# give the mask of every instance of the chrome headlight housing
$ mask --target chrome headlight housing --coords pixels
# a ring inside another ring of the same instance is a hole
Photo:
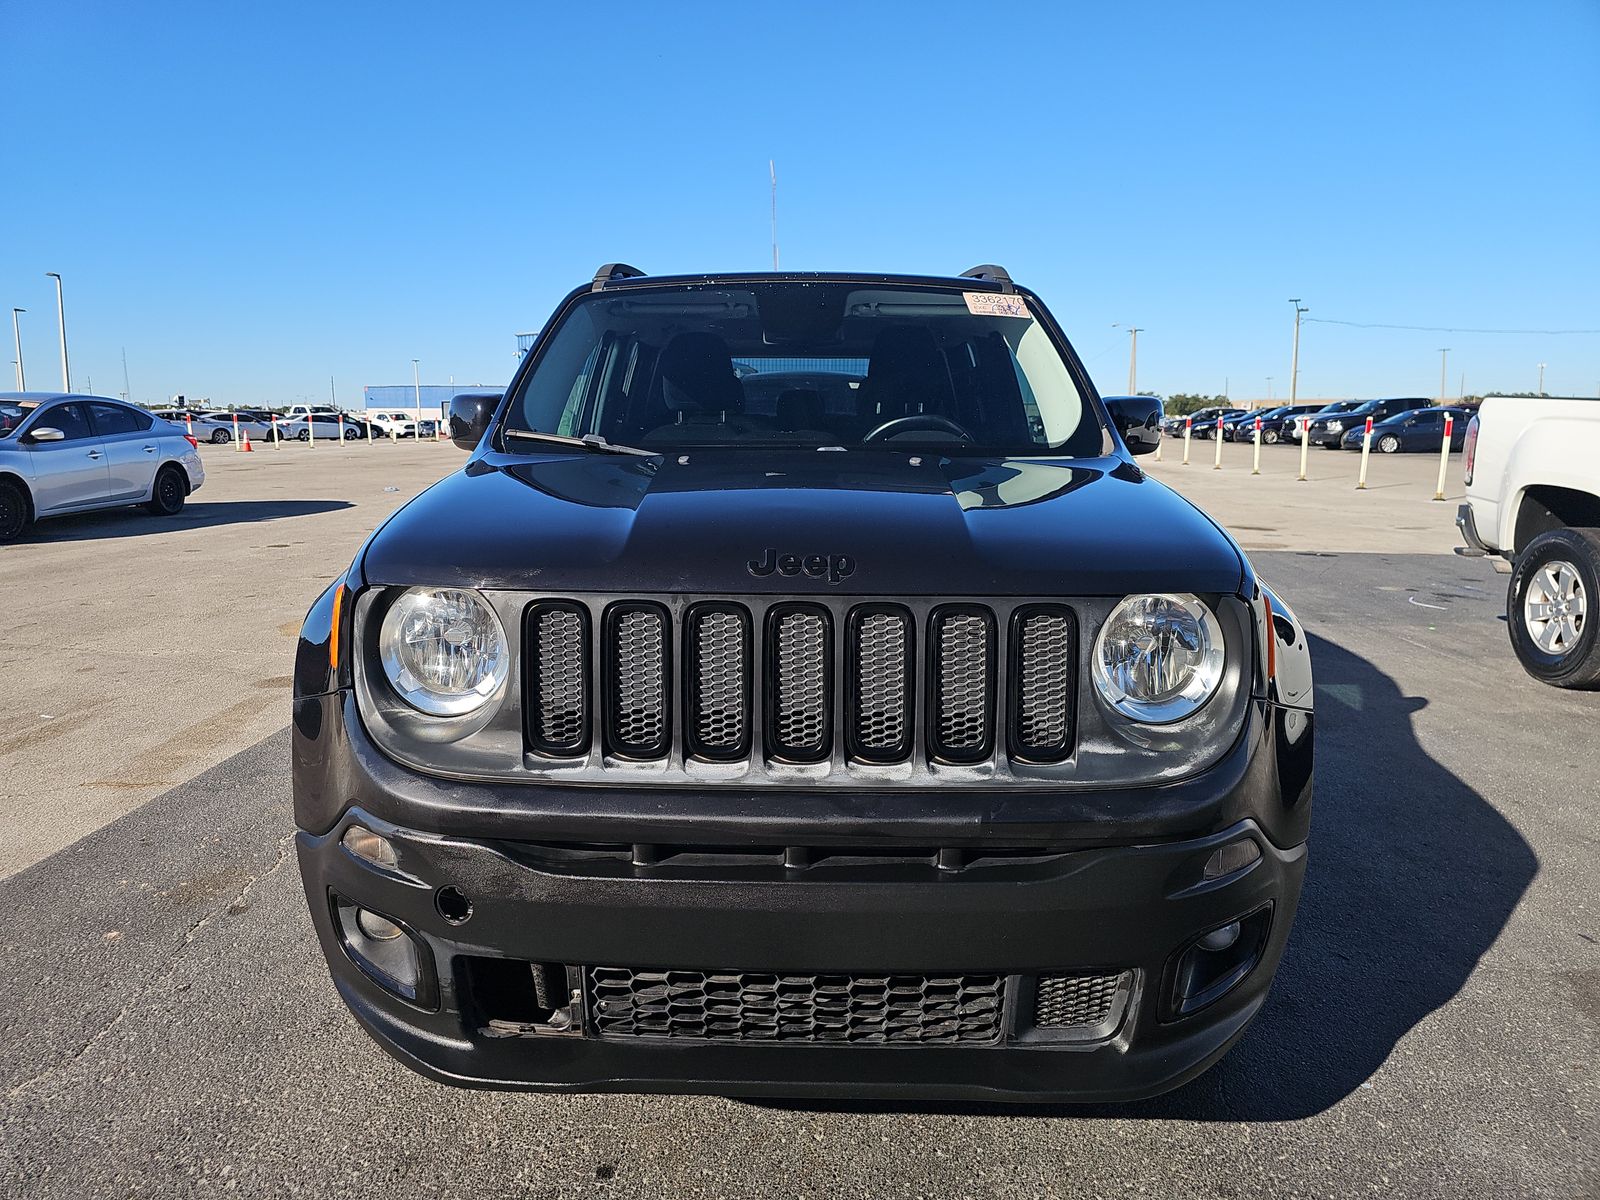
[[[1199,598],[1188,594],[1148,594],[1128,596],[1115,607],[1100,628],[1092,654],[1091,674],[1097,691],[1106,705],[1125,717],[1144,724],[1163,725],[1181,721],[1198,711],[1216,692],[1224,676],[1227,646],[1216,616]]]
[[[391,688],[410,706],[433,717],[459,717],[479,710],[501,691],[508,676],[511,656],[501,620],[477,591],[452,588],[410,588],[399,595],[384,614],[378,637],[378,655]]]

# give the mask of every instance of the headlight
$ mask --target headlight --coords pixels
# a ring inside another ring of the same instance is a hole
[[[478,593],[470,590],[414,588],[403,592],[384,615],[379,634],[379,655],[390,684],[411,706],[433,716],[460,716],[481,708],[504,685],[510,665],[506,638],[498,617]]]
[[[1326,423],[1326,431],[1336,433],[1341,432],[1344,428],[1343,422],[1338,420],[1331,420]]]
[[[1102,699],[1118,713],[1145,724],[1165,724],[1181,720],[1197,711],[1216,691],[1222,679],[1226,650],[1220,626],[1209,608],[1193,595],[1154,594],[1127,597],[1115,607],[1101,628],[1094,647],[1092,676]]]

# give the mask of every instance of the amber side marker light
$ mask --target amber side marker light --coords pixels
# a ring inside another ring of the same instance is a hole
[[[1262,598],[1266,616],[1265,625],[1266,657],[1266,673],[1268,681],[1275,679],[1276,669],[1276,658],[1275,649],[1276,637],[1273,620],[1274,614],[1270,595],[1263,590]],[[336,598],[335,614],[337,618],[338,603]]]
[[[332,608],[332,615],[329,645],[329,663],[331,671],[337,672],[340,662],[341,621],[343,604],[347,588],[341,583],[335,590]]]

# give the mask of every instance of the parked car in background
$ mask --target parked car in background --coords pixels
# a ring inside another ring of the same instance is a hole
[[[1319,414],[1311,420],[1308,438],[1311,443],[1332,450],[1339,449],[1346,431],[1354,426],[1363,428],[1367,417],[1372,417],[1374,423],[1405,412],[1430,407],[1434,403],[1424,397],[1376,399],[1358,403],[1344,411],[1327,415]]]
[[[103,397],[53,393],[0,393],[0,544],[18,538],[33,521],[70,513],[141,504],[157,515],[174,516],[205,477],[195,441],[177,427],[138,407]]]
[[[306,441],[312,438],[351,441],[367,438],[367,425],[347,414],[331,412],[315,412],[310,414],[309,422],[306,418],[278,422],[278,435],[280,439]]]
[[[1461,408],[1432,407],[1402,413],[1382,421],[1374,421],[1371,444],[1373,449],[1385,454],[1413,451],[1438,452],[1442,446],[1446,414],[1452,418],[1451,452],[1460,451],[1464,444],[1470,414]],[[1365,418],[1358,424],[1354,424],[1345,431],[1341,444],[1345,450],[1360,450],[1365,438]]]
[[[1491,396],[1484,399],[1466,432],[1464,472],[1467,499],[1459,508],[1456,522],[1466,545],[1456,552],[1469,556],[1494,556],[1497,566],[1510,572],[1505,612],[1512,646],[1523,667],[1533,677],[1556,687],[1600,688],[1600,398],[1514,398]]]
[[[219,444],[224,444],[235,440],[235,428],[240,439],[247,435],[257,441],[268,438],[270,433],[270,422],[257,419],[252,415],[241,410],[236,413],[224,412],[205,413],[202,419],[206,432],[202,433],[198,424],[195,429],[195,435],[199,440]]]
[[[1269,445],[1276,444],[1289,438],[1298,436],[1298,422],[1316,413],[1323,411],[1326,406],[1315,404],[1298,404],[1294,405],[1282,405],[1271,411],[1271,416],[1263,416],[1262,433],[1262,443]]]
[[[1242,415],[1249,410],[1231,407],[1213,408],[1193,414],[1192,427],[1192,437],[1203,440],[1212,440],[1217,436],[1219,419],[1225,423]],[[1203,420],[1201,413],[1206,414]]]
[[[1303,411],[1294,412],[1277,419],[1275,423],[1278,435],[1276,439],[1263,439],[1269,441],[1292,442],[1298,444],[1303,426],[1318,419],[1345,413],[1358,406],[1363,402],[1354,400],[1336,402],[1324,405],[1299,406]]]
[[[1179,438],[1183,437],[1186,421],[1193,435],[1199,436],[1201,428],[1208,425],[1214,427],[1214,422],[1219,415],[1235,411],[1230,407],[1211,407],[1198,410],[1186,416],[1176,416],[1172,418],[1173,424],[1168,436]],[[1167,424],[1163,422],[1163,429]]]
[[[1255,422],[1259,419],[1262,423],[1263,441],[1268,424],[1284,411],[1287,406],[1280,406],[1256,409],[1246,409],[1224,417],[1222,431],[1224,441],[1250,442],[1254,440]]]
[[[376,432],[381,432],[383,436],[399,438],[416,437],[416,412],[408,413],[397,410],[369,410],[365,414]]]

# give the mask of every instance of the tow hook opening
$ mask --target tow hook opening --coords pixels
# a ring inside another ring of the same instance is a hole
[[[469,1006],[481,1036],[496,1038],[582,1034],[581,969],[563,964],[468,956],[459,959],[463,1000]]]

